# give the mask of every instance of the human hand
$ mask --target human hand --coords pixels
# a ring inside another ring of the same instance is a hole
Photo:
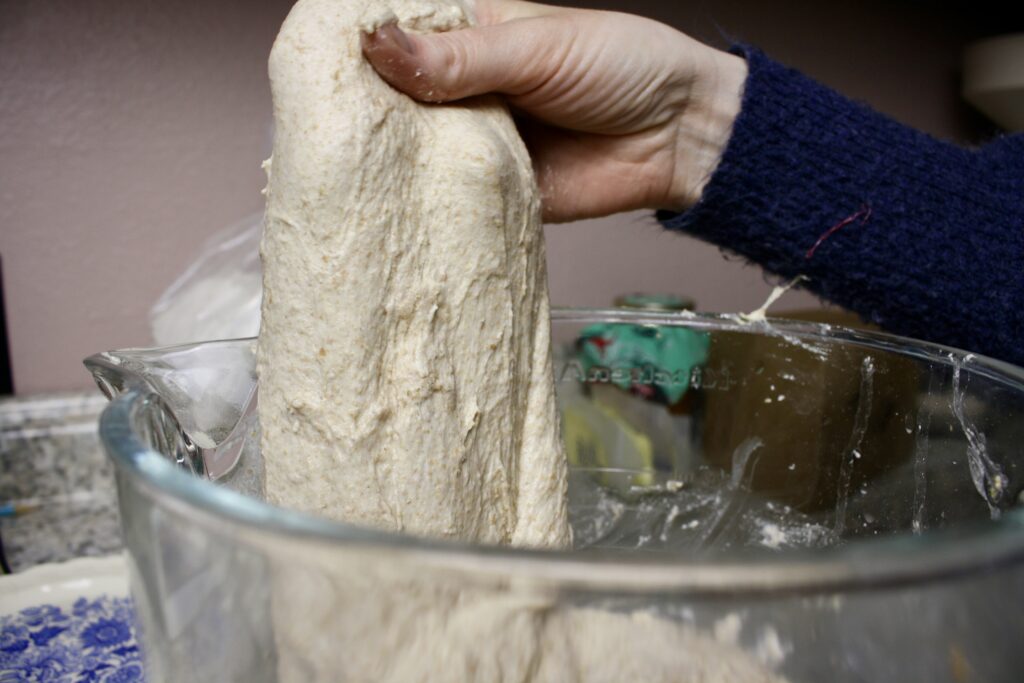
[[[665,25],[628,14],[547,6],[515,0],[477,0],[475,10],[478,27],[427,35],[405,33],[393,23],[363,37],[363,51],[378,73],[394,87],[424,102],[445,102],[490,92],[502,93],[511,107],[533,159],[546,221],[561,222],[641,208],[684,209],[696,202],[721,155],[739,108],[747,64],[741,58],[710,48]]]

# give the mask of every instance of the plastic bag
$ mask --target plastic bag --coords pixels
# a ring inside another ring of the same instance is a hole
[[[150,311],[149,320],[153,337],[158,345],[162,345],[256,336],[259,330],[262,280],[259,246],[263,224],[263,213],[254,214],[219,232],[206,241],[195,260],[163,293]]]

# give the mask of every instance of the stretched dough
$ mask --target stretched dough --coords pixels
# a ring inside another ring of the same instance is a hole
[[[527,153],[504,106],[491,98],[446,107],[417,104],[384,84],[360,55],[359,28],[393,12],[406,30],[443,30],[466,25],[470,16],[459,0],[392,0],[385,7],[370,0],[299,0],[281,30],[269,61],[277,128],[269,176],[264,243],[264,299],[258,361],[262,442],[270,502],[364,525],[466,541],[550,547],[568,547],[566,464],[559,436],[550,353],[548,300],[538,197]],[[338,554],[288,538],[272,551],[271,599],[279,681],[437,682],[683,682],[776,683],[778,679],[739,649],[710,640],[691,627],[650,616],[575,606],[550,593],[544,582],[512,584],[505,578],[386,560],[382,548]]]
[[[566,470],[553,387],[544,246],[538,195],[528,154],[504,105],[492,97],[451,106],[420,105],[383,82],[361,55],[359,29],[390,14],[372,0],[300,0],[285,21],[269,58],[276,130],[269,176],[263,245],[264,291],[258,358],[262,447],[266,465],[266,497],[273,503],[353,523],[416,534],[487,543],[563,547],[571,542],[566,507]],[[468,25],[468,11],[456,0],[396,0],[387,5],[408,30],[443,30]]]

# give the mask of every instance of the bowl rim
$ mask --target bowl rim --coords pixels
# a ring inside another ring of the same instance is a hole
[[[190,475],[144,443],[131,428],[135,414],[160,397],[151,389],[135,386],[113,399],[100,416],[99,437],[119,475],[187,520],[204,525],[230,523],[241,534],[271,535],[281,542],[308,542],[387,552],[424,567],[437,567],[483,575],[552,582],[563,588],[586,591],[682,593],[695,596],[736,595],[827,594],[957,579],[1009,569],[1024,563],[1024,509],[1006,510],[998,520],[965,523],[955,528],[858,540],[822,549],[753,552],[721,558],[670,552],[637,554],[484,546],[449,540],[417,537],[338,522],[274,506]],[[750,322],[737,315],[684,312],[658,313],[621,309],[553,308],[552,323],[621,323],[679,325],[698,330],[777,334],[803,343],[824,338],[968,369],[1024,391],[1024,369],[977,354],[891,334],[817,323],[772,319]],[[254,342],[251,338],[161,347],[160,351],[227,343]],[[85,360],[91,366],[109,364],[108,354],[97,354]]]

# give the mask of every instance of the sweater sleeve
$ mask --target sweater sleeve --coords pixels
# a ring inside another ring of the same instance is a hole
[[[784,277],[808,276],[806,287],[823,298],[840,305],[892,332],[958,347],[1024,365],[1024,135],[1007,135],[979,149],[968,149],[934,139],[848,99],[747,47],[733,49],[747,59],[749,70],[741,107],[725,152],[696,206],[681,214],[659,211],[658,218],[666,228],[684,231],[739,254]]]

